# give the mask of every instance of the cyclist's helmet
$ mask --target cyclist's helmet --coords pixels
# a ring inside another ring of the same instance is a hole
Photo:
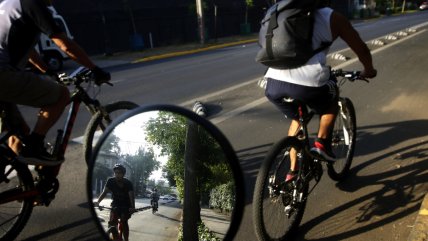
[[[119,164],[115,164],[115,166],[113,168],[114,172],[116,170],[120,170],[125,176],[126,172],[126,169],[123,165]]]

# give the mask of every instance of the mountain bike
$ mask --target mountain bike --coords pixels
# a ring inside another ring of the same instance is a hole
[[[107,229],[107,234],[109,238],[109,240],[118,240],[116,241],[123,240],[122,234],[123,236],[122,227],[122,222],[119,218],[117,223],[112,223],[114,222],[109,221]],[[114,211],[109,214],[111,215],[115,215],[114,212],[117,208],[115,207],[111,208],[113,207],[98,206],[98,208],[100,211],[104,211],[102,210],[105,209],[112,211]],[[152,208],[152,206],[147,206],[141,208],[135,209],[134,213],[137,212],[146,210]],[[132,215],[132,214],[133,213],[129,214]]]
[[[30,216],[34,206],[48,206],[55,197],[59,187],[59,183],[57,178],[71,134],[80,104],[83,102],[91,114],[92,118],[85,133],[85,150],[89,152],[92,151],[92,143],[95,131],[99,128],[103,130],[110,121],[111,123],[112,114],[137,107],[134,103],[126,101],[120,101],[103,107],[98,100],[89,96],[88,92],[93,86],[94,81],[93,76],[90,70],[83,68],[79,68],[69,76],[62,75],[58,81],[65,85],[70,85],[74,86],[74,90],[71,95],[70,109],[65,122],[64,130],[58,130],[57,137],[49,152],[59,161],[49,166],[39,166],[28,162],[24,164],[8,144],[8,139],[12,136],[21,136],[20,131],[11,127],[14,120],[9,117],[8,108],[3,108],[1,119],[7,131],[0,134],[0,240],[14,240],[24,227]],[[35,165],[35,169],[34,174],[30,172],[29,165]],[[85,83],[89,85],[86,90],[81,86]],[[8,103],[2,103],[2,106],[7,107]]]
[[[336,181],[340,181],[346,178],[352,162],[356,139],[356,118],[354,106],[349,98],[339,96],[338,103],[338,113],[332,134],[332,149],[336,157],[334,162],[325,161],[318,155],[313,155],[310,151],[309,135],[307,126],[314,114],[305,104],[296,100],[285,99],[284,101],[294,101],[298,106],[300,128],[296,136],[288,136],[276,143],[269,151],[262,164],[257,177],[253,199],[253,217],[256,233],[259,240],[285,240],[293,236],[297,230],[303,216],[308,196],[320,181],[323,174],[322,162],[326,164],[329,177]],[[339,70],[331,70],[331,76],[335,77],[338,82],[339,89],[346,81],[364,80],[358,71],[345,71]],[[285,179],[290,167],[290,158],[296,158],[298,170],[294,178],[286,182]]]

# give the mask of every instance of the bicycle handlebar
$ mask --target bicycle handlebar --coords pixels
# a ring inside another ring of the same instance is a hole
[[[345,71],[341,69],[337,69],[335,70],[331,70],[331,74],[336,77],[343,77],[352,82],[356,80],[360,80],[364,81],[369,82],[369,80],[361,76],[361,71]]]
[[[144,206],[146,207],[136,208],[135,207],[134,212],[137,212],[146,210],[152,208],[152,206]],[[103,206],[98,206],[98,208],[101,212],[104,209],[111,210],[115,208]]]
[[[74,72],[69,75],[65,74],[67,73],[62,73],[58,75],[58,81],[63,84],[66,85],[74,84],[75,85],[79,85],[84,82],[92,82],[96,83],[96,81],[93,73],[90,69],[83,67],[78,67]],[[106,81],[101,83],[103,84],[107,84],[111,86],[113,86],[112,82]]]

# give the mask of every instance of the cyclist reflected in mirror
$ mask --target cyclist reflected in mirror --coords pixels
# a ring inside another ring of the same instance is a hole
[[[115,202],[116,195],[108,183],[119,179],[117,174],[113,179],[109,176],[114,165],[120,163],[126,170],[126,177],[122,180],[130,180],[128,191],[132,189],[135,196],[135,207],[131,204],[127,206],[142,212],[134,213],[128,221],[129,225],[129,240],[164,240],[168,240],[172,237],[180,237],[184,240],[198,240],[198,235],[210,236],[210,240],[222,240],[235,233],[235,228],[231,228],[238,220],[233,222],[236,207],[235,202],[242,198],[237,196],[242,190],[237,191],[236,174],[237,160],[228,143],[219,140],[220,133],[211,126],[207,127],[196,121],[182,114],[169,111],[157,110],[131,115],[139,109],[126,114],[129,118],[122,117],[105,131],[95,149],[95,154],[93,158],[93,164],[90,168],[90,194],[99,227],[111,237],[111,232],[108,220],[112,220],[108,213],[100,211],[97,206],[106,207],[106,201],[111,199]],[[128,199],[132,197],[130,192],[128,196],[123,193],[123,197]],[[112,191],[113,195],[109,196],[108,191]],[[198,118],[202,118],[193,113]]]
[[[133,187],[132,183],[127,179],[123,176],[126,174],[126,169],[122,164],[117,164],[113,166],[114,176],[108,179],[101,194],[96,202],[94,202],[94,206],[99,207],[99,203],[106,197],[107,193],[111,193],[112,199],[110,206],[111,206],[109,221],[109,229],[112,234],[115,240],[119,238],[119,237],[123,237],[123,240],[128,241],[129,235],[129,231],[128,220],[132,214],[135,210],[135,201]],[[116,229],[116,227],[120,227],[116,230],[110,230],[111,229]]]

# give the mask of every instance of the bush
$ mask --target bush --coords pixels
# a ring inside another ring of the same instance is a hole
[[[198,225],[198,237],[199,241],[221,241],[221,239],[214,235],[214,233],[209,230],[202,221]],[[176,240],[180,241],[184,241],[183,238],[183,233],[182,226],[180,226],[179,230],[178,239]]]
[[[223,184],[213,189],[210,194],[210,200],[209,202],[210,208],[219,209],[222,213],[223,211],[230,212],[233,208],[233,206],[235,201],[234,184],[233,182],[228,182],[230,183]]]

